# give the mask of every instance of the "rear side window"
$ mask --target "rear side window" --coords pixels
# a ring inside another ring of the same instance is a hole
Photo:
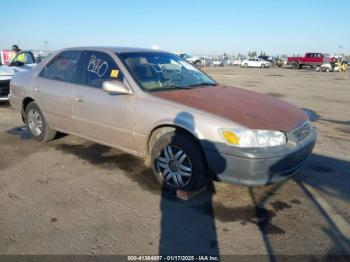
[[[82,53],[81,51],[65,51],[60,53],[47,64],[44,68],[40,74],[40,76],[49,79],[62,81],[67,82],[75,82],[76,78],[79,60]]]
[[[102,82],[110,80],[118,80],[123,81],[123,76],[113,58],[109,55],[107,53],[95,51],[88,51],[84,57],[84,60],[82,64],[81,72],[83,76],[83,84],[93,87],[102,88]]]

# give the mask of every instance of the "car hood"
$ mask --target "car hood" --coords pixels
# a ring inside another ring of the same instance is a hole
[[[24,72],[29,70],[33,68],[36,64],[29,64],[19,67],[13,66],[1,65],[0,68],[0,76],[12,76],[18,72]]]
[[[157,97],[168,100],[225,118],[234,122],[253,129],[289,131],[300,125],[308,119],[306,115],[302,110],[295,106],[267,95],[262,94],[233,87],[221,86],[214,86],[212,87],[204,86],[198,88],[156,92],[150,93]]]

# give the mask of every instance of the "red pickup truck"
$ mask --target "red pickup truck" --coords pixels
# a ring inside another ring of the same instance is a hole
[[[325,58],[329,58],[329,56],[325,54],[319,53],[306,53],[304,57],[288,57],[287,60],[287,64],[292,66],[293,69],[300,69],[304,66],[320,66],[324,63],[325,59]],[[332,57],[330,60],[333,59]]]

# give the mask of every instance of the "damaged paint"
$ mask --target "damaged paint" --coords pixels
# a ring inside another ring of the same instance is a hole
[[[220,85],[212,87],[202,87],[191,89],[185,89],[169,91],[155,92],[152,95],[200,110],[222,117],[245,126],[252,129],[275,130],[288,132],[303,123],[308,119],[305,113],[297,107],[284,101],[274,98],[270,96],[238,88]]]

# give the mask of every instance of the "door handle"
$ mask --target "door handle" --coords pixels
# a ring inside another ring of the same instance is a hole
[[[75,101],[79,102],[83,102],[83,99],[81,97],[77,96],[75,96]]]

